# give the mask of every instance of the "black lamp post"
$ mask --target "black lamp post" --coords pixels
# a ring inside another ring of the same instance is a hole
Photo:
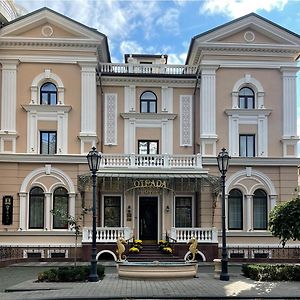
[[[228,169],[229,159],[231,158],[225,148],[224,147],[220,153],[219,153],[217,157],[218,167],[221,174],[222,192],[222,250],[221,269],[220,280],[227,281],[229,280],[228,267],[228,257],[226,243],[226,227],[225,202],[225,181],[226,173]]]
[[[92,239],[92,244],[91,265],[90,274],[88,280],[91,282],[95,282],[99,280],[99,278],[97,272],[97,264],[96,257],[97,253],[96,240],[96,179],[97,175],[96,174],[99,169],[99,167],[101,159],[101,153],[99,153],[96,149],[96,147],[92,147],[92,150],[88,153],[87,157],[89,168],[92,174],[93,192],[93,204],[92,208],[93,214],[93,218]]]

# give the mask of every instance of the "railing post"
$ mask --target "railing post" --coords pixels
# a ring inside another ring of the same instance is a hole
[[[198,168],[202,168],[202,155],[199,153],[197,153],[196,158],[196,167]]]
[[[131,154],[130,155],[130,166],[132,167],[136,167],[135,160],[135,154],[133,153]]]
[[[218,243],[218,233],[217,228],[213,227],[212,230],[212,243]]]

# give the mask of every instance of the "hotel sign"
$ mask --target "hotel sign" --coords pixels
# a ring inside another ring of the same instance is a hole
[[[168,186],[168,185],[166,180],[156,179],[137,179],[133,181],[133,187],[129,188],[126,192],[130,190],[137,189],[138,189],[141,194],[160,194],[163,188],[164,189],[171,190]]]
[[[11,225],[13,222],[13,197],[11,196],[3,196],[2,211],[2,224],[5,225]]]

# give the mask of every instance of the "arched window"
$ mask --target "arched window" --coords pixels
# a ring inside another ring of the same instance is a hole
[[[32,229],[43,229],[44,227],[44,194],[43,190],[39,187],[35,187],[30,190],[29,197],[29,228]]]
[[[56,105],[57,103],[57,89],[55,85],[53,83],[47,82],[41,86],[40,93],[40,104],[47,105]]]
[[[255,99],[253,90],[247,87],[243,87],[245,88],[240,89],[239,94],[239,108],[244,109],[254,109],[255,107]]]
[[[243,195],[238,189],[234,189],[230,191],[228,198],[228,229],[237,230],[242,230],[243,228]]]
[[[62,187],[59,187],[54,191],[53,196],[53,213],[54,211],[53,218],[53,228],[56,229],[67,229],[68,227],[68,220],[67,222],[68,216],[68,193],[66,189]]]
[[[260,230],[266,230],[267,228],[267,195],[264,191],[259,189],[254,192],[253,201],[253,229]]]
[[[157,99],[156,95],[153,92],[147,91],[143,93],[140,98],[140,111],[143,113],[156,113],[157,111]]]

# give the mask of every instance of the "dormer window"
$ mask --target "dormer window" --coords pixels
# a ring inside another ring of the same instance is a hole
[[[141,113],[156,113],[157,111],[157,98],[155,94],[153,92],[147,91],[142,94],[140,98],[140,109]]]
[[[53,83],[47,82],[41,86],[40,93],[40,104],[45,105],[56,105],[57,103],[57,89],[55,85]]]
[[[240,89],[239,94],[239,108],[244,109],[254,109],[255,107],[254,101],[255,99],[253,90],[247,87],[243,87],[245,88]]]

